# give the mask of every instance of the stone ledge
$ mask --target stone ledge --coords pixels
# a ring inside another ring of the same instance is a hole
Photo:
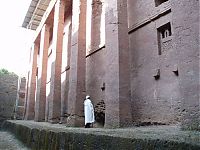
[[[186,150],[190,149],[195,150],[200,150],[200,132],[196,131],[181,131],[179,127],[175,126],[159,126],[143,127],[139,127],[120,129],[110,129],[90,128],[92,129],[66,127],[63,125],[53,124],[41,122],[40,123],[31,121],[5,121],[1,129],[8,131],[12,133],[27,146],[33,149],[62,149],[77,150],[92,149],[98,150],[102,149],[117,150],[127,149],[125,150],[134,149],[146,149],[144,150],[153,149],[162,149],[170,150],[168,149],[181,150]]]

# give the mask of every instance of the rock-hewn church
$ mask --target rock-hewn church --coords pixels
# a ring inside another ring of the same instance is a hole
[[[200,129],[199,123],[200,119],[199,106],[199,35],[199,0],[32,0],[23,23],[23,27],[30,29],[35,30],[35,35],[30,52],[30,69],[27,76],[24,118],[26,120],[44,121],[54,123],[65,123],[70,126],[84,126],[83,102],[86,95],[90,95],[95,108],[96,126],[110,128],[140,125],[165,125],[180,124],[185,129]]]

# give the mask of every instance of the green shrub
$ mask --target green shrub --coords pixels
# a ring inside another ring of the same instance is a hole
[[[9,72],[7,69],[3,68],[1,69],[0,70],[0,75],[15,75],[18,76],[13,72]]]

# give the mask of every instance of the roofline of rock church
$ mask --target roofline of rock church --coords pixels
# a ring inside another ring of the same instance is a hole
[[[28,9],[22,25],[22,27],[29,29],[36,30],[39,25],[46,10],[51,0],[32,0]]]

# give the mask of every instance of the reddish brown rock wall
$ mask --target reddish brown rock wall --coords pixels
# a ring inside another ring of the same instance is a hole
[[[49,15],[46,23],[56,23],[51,28],[51,32],[53,31],[53,39],[49,46],[49,50],[53,46],[52,56],[48,58],[49,77],[47,87],[50,92],[42,99],[47,100],[46,107],[42,107],[42,112],[46,109],[46,114],[53,123],[54,118],[58,122],[61,117],[68,117],[65,121],[74,126],[83,126],[83,103],[85,96],[89,94],[95,107],[103,100],[105,103],[105,127],[119,127],[127,125],[175,124],[182,123],[184,128],[191,129],[199,129],[199,38],[199,1],[190,1],[150,0],[127,1],[119,0],[78,0],[80,1],[67,2],[65,7],[59,3],[53,7],[57,10],[62,10]],[[67,32],[63,31],[68,24],[71,24]],[[64,39],[68,38],[68,41],[61,42]],[[67,42],[68,46],[61,46]],[[52,32],[50,34],[50,39],[52,39]],[[45,90],[45,83],[42,88]]]

